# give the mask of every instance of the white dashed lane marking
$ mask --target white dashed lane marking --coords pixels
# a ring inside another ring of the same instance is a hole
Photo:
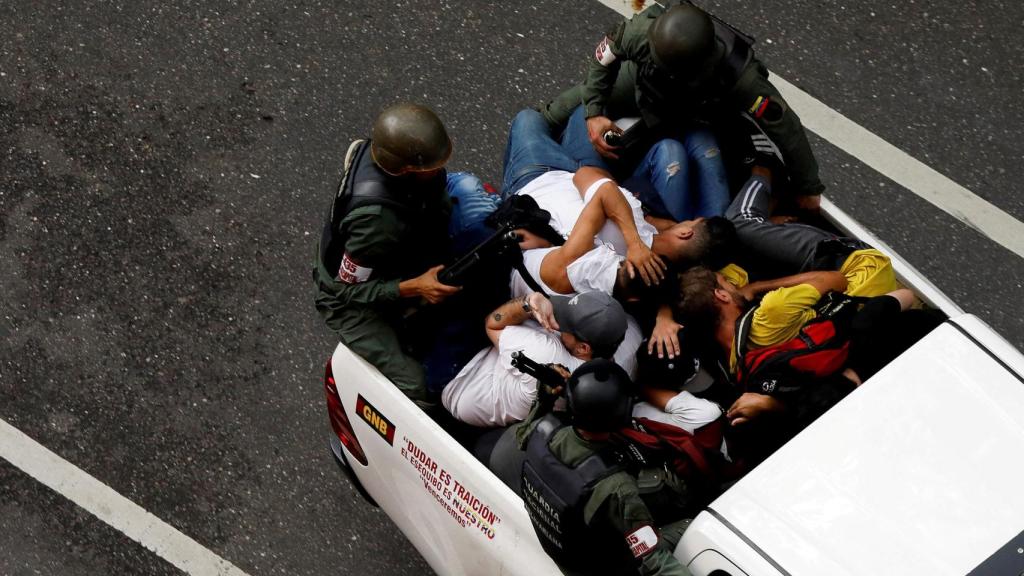
[[[772,74],[771,80],[791,107],[797,112],[806,128],[879,173],[1019,256],[1024,257],[1024,224],[1007,213],[824,104],[777,75]],[[630,0],[597,0],[602,4],[627,17],[633,14]]]
[[[35,479],[121,532],[186,573],[195,576],[248,576],[243,571],[160,519],[38,443],[5,421],[0,419],[0,456]]]

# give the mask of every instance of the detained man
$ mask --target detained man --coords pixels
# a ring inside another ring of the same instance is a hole
[[[505,426],[525,419],[537,397],[538,380],[512,367],[512,353],[521,352],[536,363],[561,365],[570,372],[586,361],[595,358],[614,358],[620,365],[628,360],[627,356],[616,354],[626,334],[628,316],[617,301],[602,292],[587,292],[572,296],[552,296],[550,300],[540,293],[534,292],[522,297],[514,298],[493,311],[486,319],[486,332],[493,345],[479,352],[448,385],[442,394],[442,404],[456,419],[475,426],[488,427]]]

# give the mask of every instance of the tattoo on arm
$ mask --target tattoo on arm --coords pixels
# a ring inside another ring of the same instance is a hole
[[[500,312],[496,312],[493,314],[493,318],[495,322],[499,322],[502,320],[503,316]]]

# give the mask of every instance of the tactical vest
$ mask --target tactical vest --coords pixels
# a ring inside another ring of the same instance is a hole
[[[754,56],[753,48],[754,38],[740,31],[710,13],[717,40],[725,46],[723,56],[710,77],[698,86],[693,86],[684,81],[675,78],[657,67],[652,58],[640,63],[637,75],[637,104],[641,111],[651,111],[643,115],[648,126],[652,127],[664,121],[683,122],[710,114],[708,108],[716,105],[737,83]],[[693,4],[685,0],[677,3]]]
[[[343,172],[331,205],[330,213],[323,228],[320,246],[320,257],[327,271],[337,271],[345,251],[345,236],[341,227],[342,221],[352,211],[363,206],[382,205],[399,213],[410,225],[408,235],[410,242],[403,242],[403,253],[394,255],[399,268],[417,268],[410,271],[399,270],[399,275],[422,273],[426,266],[443,261],[450,251],[447,233],[448,218],[440,218],[441,214],[430,214],[429,194],[424,194],[423,187],[445,186],[446,177],[444,172],[429,182],[422,182],[387,174],[372,161],[370,140],[357,140],[351,144],[346,155]],[[439,257],[430,258],[429,253]]]
[[[598,574],[636,573],[635,563],[625,543],[623,535],[591,529],[584,523],[584,509],[598,483],[612,474],[622,470],[610,453],[598,452],[589,456],[574,468],[567,466],[551,452],[549,444],[555,432],[564,426],[554,416],[549,415],[540,421],[528,440],[522,472],[522,494],[531,522],[544,549],[558,564],[569,570]]]

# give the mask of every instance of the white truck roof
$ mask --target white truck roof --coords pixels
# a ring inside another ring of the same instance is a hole
[[[965,315],[943,325],[883,370],[796,437],[711,504],[709,511],[755,548],[782,574],[802,575],[919,574],[967,574],[1024,530],[1024,363],[1024,357],[973,316]]]

